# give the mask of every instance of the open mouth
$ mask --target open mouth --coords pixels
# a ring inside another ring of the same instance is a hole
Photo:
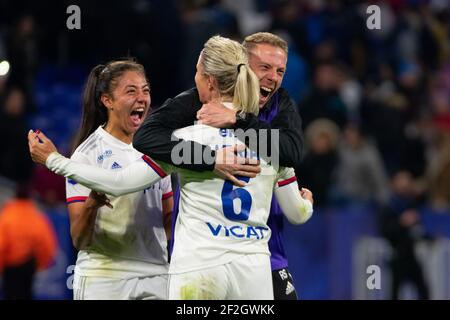
[[[131,111],[130,116],[130,117],[132,121],[135,126],[139,126],[141,124],[145,111],[144,107],[141,107]]]
[[[262,97],[266,98],[272,93],[273,89],[267,87],[261,86],[260,88],[260,92]]]
[[[132,111],[130,115],[133,117],[137,117],[136,116],[140,119],[142,119],[144,112],[144,108],[139,108],[137,109]]]

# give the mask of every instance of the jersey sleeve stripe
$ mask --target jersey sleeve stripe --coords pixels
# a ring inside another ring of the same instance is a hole
[[[162,195],[162,200],[165,200],[173,196],[173,191],[171,191]]]
[[[296,181],[297,181],[297,180],[296,176],[294,176],[286,180],[280,181],[278,182],[278,186],[281,187],[287,185]]]
[[[142,158],[161,178],[163,178],[168,175],[152,160],[152,159],[146,155],[143,155]]]
[[[67,198],[66,203],[68,204],[78,202],[85,202],[88,197],[86,196],[78,196],[76,197],[71,197]]]

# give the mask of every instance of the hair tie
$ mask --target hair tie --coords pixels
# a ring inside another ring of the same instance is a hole
[[[240,67],[246,64],[242,63],[239,63],[241,64],[238,64],[237,68],[238,74],[240,71]]]

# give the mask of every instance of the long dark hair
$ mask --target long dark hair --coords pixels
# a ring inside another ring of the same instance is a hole
[[[112,96],[112,93],[117,85],[118,80],[126,71],[135,71],[141,73],[145,78],[145,70],[143,66],[132,59],[124,59],[109,62],[105,65],[98,65],[93,68],[89,74],[83,94],[82,117],[81,125],[75,140],[73,147],[73,151],[91,134],[101,125],[107,123],[108,119],[107,109],[103,104],[101,100],[102,94],[107,94]]]

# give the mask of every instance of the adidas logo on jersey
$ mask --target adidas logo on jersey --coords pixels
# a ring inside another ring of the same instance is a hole
[[[288,295],[292,293],[295,289],[295,287],[291,284],[292,283],[288,281],[286,287],[286,289],[285,294]]]
[[[111,169],[116,169],[123,168],[116,162],[114,162],[111,167]]]

